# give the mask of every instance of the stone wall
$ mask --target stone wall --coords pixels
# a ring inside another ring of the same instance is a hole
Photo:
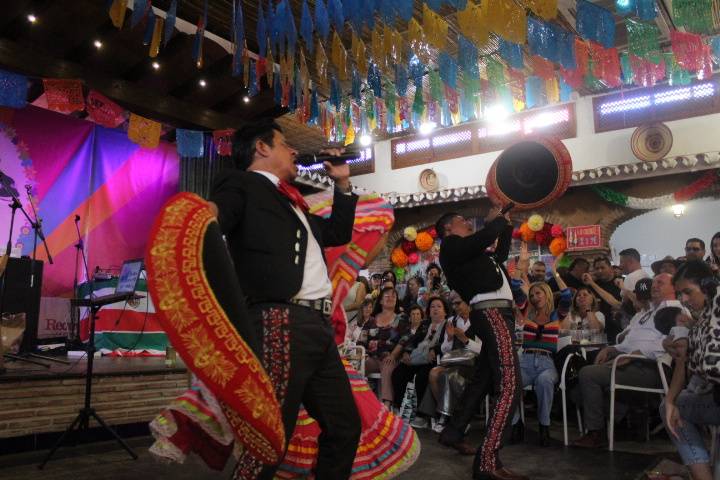
[[[73,420],[83,405],[85,378],[59,378],[44,380],[19,380],[0,383],[0,439],[48,432],[64,431]],[[187,373],[177,372],[159,374],[104,376],[94,377],[92,393],[92,405],[103,420],[110,425],[119,425],[150,421],[175,398],[189,387],[189,377]],[[98,426],[93,419],[89,425],[93,427]]]

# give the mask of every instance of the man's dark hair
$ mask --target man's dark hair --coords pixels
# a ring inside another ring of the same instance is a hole
[[[446,226],[451,223],[452,219],[457,216],[459,216],[459,214],[455,212],[449,212],[442,215],[437,221],[435,225],[436,231],[438,236],[441,240],[445,237],[446,233]]]
[[[640,253],[634,248],[629,248],[621,251],[619,254],[621,256],[629,257],[639,262],[640,262]]]
[[[281,127],[272,119],[265,119],[252,122],[236,131],[232,138],[232,156],[235,167],[240,170],[247,170],[252,163],[256,149],[256,145],[257,141],[261,141],[271,147],[273,147],[274,131],[282,132]]]
[[[686,247],[689,243],[696,242],[700,244],[702,249],[705,250],[706,246],[705,247],[705,243],[702,239],[693,237],[693,238],[688,239],[686,242]]]
[[[684,279],[696,284],[700,286],[704,279],[713,277],[713,273],[708,263],[700,260],[691,260],[683,263],[673,277],[672,282],[675,284]]]
[[[589,267],[590,264],[589,261],[584,258],[580,257],[579,258],[575,258],[571,263],[568,268],[568,271],[573,271],[577,266],[581,265],[585,265]]]
[[[545,262],[541,261],[542,260],[538,260],[533,263],[533,266],[537,264],[541,265],[546,267],[546,266]]]
[[[593,266],[595,266],[600,263],[605,263],[611,268],[612,268],[612,264],[608,257],[602,256],[598,257],[596,257],[593,261]]]
[[[430,262],[432,263],[429,263],[425,270],[426,274],[426,276],[428,272],[433,269],[437,269],[438,271],[438,273],[442,274],[442,270],[440,266],[436,263],[434,262]]]

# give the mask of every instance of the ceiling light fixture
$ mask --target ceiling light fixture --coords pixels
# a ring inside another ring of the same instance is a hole
[[[244,103],[249,103],[250,101],[250,97],[246,95],[244,95],[242,99]]]
[[[497,105],[492,105],[485,109],[484,118],[487,123],[491,123],[502,122],[508,118],[509,113],[503,105],[495,104]]]
[[[207,84],[205,80],[204,79],[200,79],[199,82],[198,81],[200,87],[206,87]]]
[[[685,212],[685,208],[686,208],[684,204],[673,204],[671,208],[673,215],[677,218],[679,218],[683,216]]]
[[[37,21],[37,17],[33,14],[28,14],[27,16],[27,20],[31,23],[35,23]]]
[[[372,143],[372,137],[368,134],[366,133],[361,135],[359,139],[360,145],[366,147],[371,145]]]
[[[431,122],[423,122],[420,126],[419,128],[419,132],[423,135],[427,135],[431,133],[436,127],[437,126],[435,122],[429,121]]]
[[[157,61],[153,61],[155,62],[152,62],[152,68],[156,70],[158,70],[160,69],[160,65]]]
[[[103,43],[99,40],[95,40],[94,42],[94,46],[98,49],[100,49],[103,45]]]

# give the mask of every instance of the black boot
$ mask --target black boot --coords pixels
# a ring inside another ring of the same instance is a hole
[[[512,426],[510,444],[515,444],[524,442],[524,423],[521,421],[517,421],[519,422]]]
[[[550,445],[550,443],[549,426],[545,426],[541,424],[539,424],[539,445],[543,447],[548,446]]]

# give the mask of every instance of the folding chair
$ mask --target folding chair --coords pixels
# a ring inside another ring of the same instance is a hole
[[[567,392],[566,375],[570,360],[575,356],[580,356],[584,358],[584,355],[580,355],[579,353],[572,353],[567,356],[562,367],[559,387],[561,391],[563,416],[563,422],[564,444],[566,447],[568,444],[568,433],[567,410]],[[576,405],[576,411],[578,423],[578,428],[581,435],[583,434],[582,418],[579,405]]]

